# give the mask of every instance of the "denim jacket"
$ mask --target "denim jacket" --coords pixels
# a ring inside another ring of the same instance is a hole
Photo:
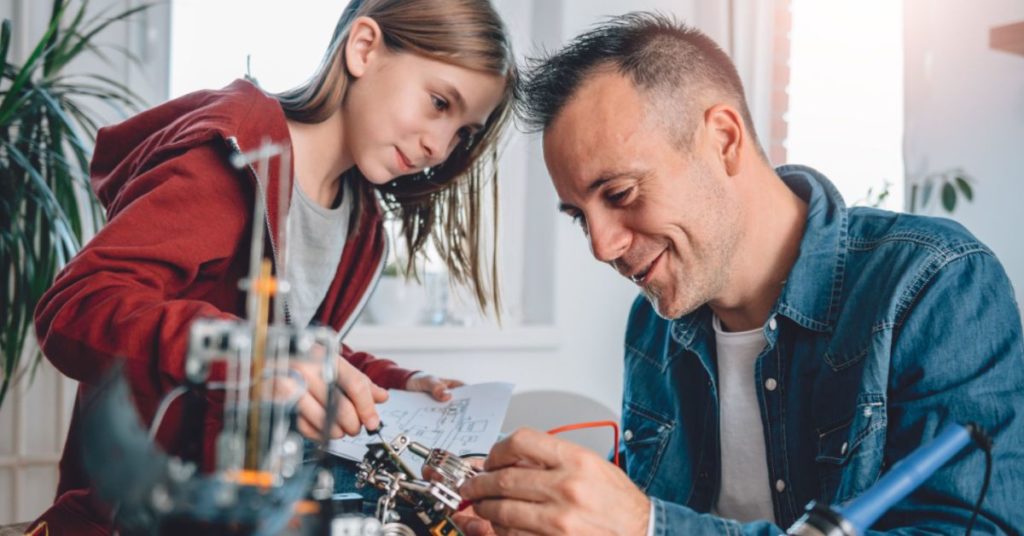
[[[976,534],[1019,534],[1024,524],[1024,356],[1020,315],[1008,277],[991,251],[955,222],[865,208],[848,209],[832,184],[815,170],[799,166],[782,166],[776,173],[809,207],[799,255],[763,329],[768,343],[757,359],[755,372],[770,482],[752,484],[770,486],[775,520],[742,523],[709,515],[720,487],[719,414],[714,333],[708,306],[673,321],[660,318],[641,295],[633,305],[626,334],[622,455],[630,478],[652,498],[654,534],[780,534],[800,516],[809,500],[838,504],[859,496],[896,462],[935,435],[948,422],[977,422],[995,438],[992,482],[974,529]],[[970,446],[935,473],[923,486],[892,508],[873,527],[873,531],[962,533],[982,485],[985,463],[982,451]]]

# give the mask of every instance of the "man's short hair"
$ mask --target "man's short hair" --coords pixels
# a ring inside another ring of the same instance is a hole
[[[739,110],[751,139],[761,153],[739,76],[730,58],[715,42],[702,32],[658,13],[633,12],[608,19],[575,38],[561,50],[546,57],[528,59],[523,85],[523,97],[518,106],[520,120],[528,131],[542,131],[548,127],[587,78],[601,69],[612,69],[629,78],[642,94],[648,96],[649,114],[653,105],[654,117],[664,121],[681,147],[690,147],[695,130],[709,98],[725,99]]]

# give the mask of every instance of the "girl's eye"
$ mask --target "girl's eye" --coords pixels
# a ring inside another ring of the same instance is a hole
[[[435,95],[431,95],[432,103],[436,111],[443,111],[447,109],[450,104],[444,99]]]

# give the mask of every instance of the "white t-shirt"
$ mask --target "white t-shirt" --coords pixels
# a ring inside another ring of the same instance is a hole
[[[327,209],[307,198],[295,180],[293,188],[292,199],[287,218],[285,275],[290,287],[286,297],[292,324],[303,327],[308,325],[322,302],[335,276],[347,236],[352,204],[352,194],[343,181],[342,187],[342,201],[338,207]]]
[[[716,314],[712,320],[716,339],[719,403],[721,481],[720,492],[711,512],[717,516],[745,522],[760,520],[774,521],[774,515],[763,426],[755,382],[755,363],[767,342],[762,328],[740,332],[725,332]]]

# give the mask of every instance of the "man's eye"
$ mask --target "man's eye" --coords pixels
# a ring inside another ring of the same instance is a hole
[[[586,234],[587,230],[585,216],[580,212],[570,214],[571,219],[573,224],[580,226]]]
[[[434,107],[437,111],[443,111],[447,109],[450,104],[444,99],[435,95],[431,95],[432,103]]]
[[[607,198],[610,202],[618,204],[626,199],[632,191],[632,188],[627,188],[627,189],[614,193],[607,195]]]

